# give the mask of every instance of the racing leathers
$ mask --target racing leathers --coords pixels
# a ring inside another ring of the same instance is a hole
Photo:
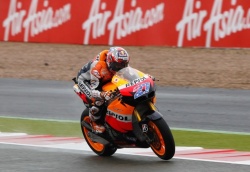
[[[77,75],[76,80],[78,83],[79,90],[78,88],[74,86],[74,90],[79,93],[79,91],[85,95],[87,97],[82,98],[84,103],[89,109],[89,115],[92,121],[95,121],[100,119],[101,117],[101,113],[98,113],[104,103],[105,99],[108,100],[112,97],[110,97],[110,92],[103,92],[102,90],[102,86],[107,82],[111,80],[113,76],[113,74],[108,68],[106,62],[106,55],[108,52],[108,50],[104,50],[98,54],[92,61],[90,61],[81,68]]]

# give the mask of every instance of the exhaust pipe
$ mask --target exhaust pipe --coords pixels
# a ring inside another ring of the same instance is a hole
[[[96,142],[106,145],[110,144],[110,143],[105,137],[102,133],[96,133],[90,125],[84,121],[81,122],[82,127],[84,127],[89,131],[91,132],[89,133],[88,134],[89,138],[94,142]]]

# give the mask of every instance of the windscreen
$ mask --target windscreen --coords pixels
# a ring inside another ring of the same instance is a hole
[[[138,78],[140,78],[139,73],[137,70],[131,67],[127,67],[125,68],[124,68],[120,70],[117,72],[116,71],[116,75],[120,78],[125,79],[128,81],[132,81]]]

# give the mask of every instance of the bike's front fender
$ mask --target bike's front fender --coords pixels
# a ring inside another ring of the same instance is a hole
[[[134,118],[133,119],[133,123],[136,122],[140,122],[145,119],[147,118],[147,119],[152,120],[156,120],[162,118],[163,115],[159,112],[158,113],[157,109],[153,103],[149,101],[150,102],[148,102],[144,104],[137,105],[137,106],[134,110],[133,114]],[[142,119],[143,117],[144,119]]]
[[[152,121],[157,120],[161,118],[162,118],[163,115],[159,112],[157,111],[153,111],[149,112],[152,114],[146,116],[146,118],[147,118]]]

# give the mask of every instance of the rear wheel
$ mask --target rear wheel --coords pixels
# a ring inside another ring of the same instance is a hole
[[[105,145],[97,142],[92,141],[88,134],[90,131],[86,128],[81,125],[82,132],[85,139],[89,146],[97,155],[102,156],[110,156],[114,154],[116,152],[117,148],[113,146],[109,145]],[[88,109],[85,109],[82,114],[81,116],[81,120],[80,122],[84,121],[83,120],[90,125],[91,125],[90,116],[89,118],[89,113]]]
[[[163,118],[161,118],[159,119],[154,121],[150,121],[148,124],[150,136],[151,139],[153,140],[150,145],[151,148],[158,157],[164,160],[168,160],[172,158],[174,156],[175,152],[175,144],[174,139],[172,135],[171,131],[168,125]]]

